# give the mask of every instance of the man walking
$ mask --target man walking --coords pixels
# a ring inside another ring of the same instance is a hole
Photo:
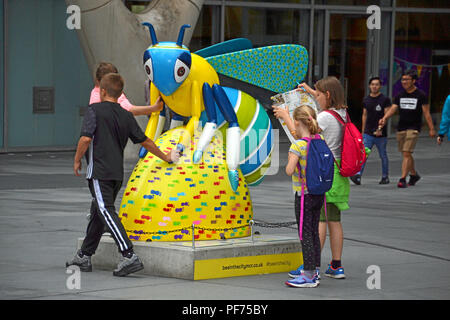
[[[391,106],[391,102],[389,98],[385,96],[380,92],[381,86],[381,81],[379,77],[372,77],[369,81],[369,86],[370,94],[366,97],[363,100],[362,130],[364,143],[365,147],[372,149],[373,145],[377,145],[378,152],[381,160],[382,168],[382,177],[379,184],[388,184],[389,182],[388,174],[389,168],[389,162],[386,150],[387,142],[387,130],[379,125],[379,121],[384,116]],[[363,173],[365,165],[365,163],[360,171],[355,175],[349,178],[357,185],[361,185],[361,177]]]
[[[379,122],[381,126],[385,125],[387,119],[393,115],[399,109],[399,119],[397,131],[398,150],[402,153],[402,169],[401,177],[397,186],[400,188],[405,188],[409,186],[413,186],[418,182],[421,177],[417,172],[412,154],[414,150],[422,124],[422,115],[424,116],[429,128],[429,133],[430,137],[434,137],[436,133],[430,113],[430,107],[428,103],[428,98],[424,92],[415,86],[417,76],[414,71],[410,70],[403,73],[401,80],[403,90],[394,98],[392,107],[388,110],[384,116]],[[406,175],[411,174],[408,183],[406,183]]]

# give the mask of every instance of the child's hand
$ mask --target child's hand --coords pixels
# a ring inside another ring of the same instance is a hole
[[[287,105],[285,108],[281,107],[273,106],[274,111],[274,116],[278,119],[286,120],[285,121],[290,118],[289,111]]]
[[[164,106],[164,102],[161,97],[160,95],[153,106],[152,105],[153,112],[158,112],[162,110]]]
[[[82,166],[81,161],[74,161],[74,165],[73,167],[74,173],[76,176],[80,176],[80,172],[82,168]]]
[[[309,86],[305,83],[304,82],[300,84],[299,84],[296,90],[301,91],[305,91],[310,94],[314,96],[318,95],[317,94],[315,90],[314,90]]]
[[[177,163],[179,160],[181,155],[181,151],[177,149],[172,149],[168,155],[167,153],[167,155],[169,159],[170,160],[166,162],[174,163]]]

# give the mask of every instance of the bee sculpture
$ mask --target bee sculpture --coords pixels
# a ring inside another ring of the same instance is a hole
[[[141,241],[185,241],[191,237],[200,240],[219,239],[248,236],[250,232],[249,222],[252,218],[253,212],[248,186],[258,185],[263,179],[266,171],[270,166],[274,144],[272,124],[260,102],[243,91],[221,86],[216,69],[220,69],[224,74],[237,72],[263,88],[266,80],[272,86],[282,84],[281,77],[288,75],[285,82],[294,83],[303,75],[296,69],[287,71],[279,70],[271,79],[256,73],[256,80],[252,80],[254,62],[266,60],[264,55],[273,51],[249,50],[239,49],[239,55],[234,56],[229,46],[225,46],[233,56],[231,60],[226,54],[208,55],[204,52],[192,53],[182,43],[187,25],[182,25],[176,42],[158,42],[153,25],[143,22],[149,29],[152,44],[145,51],[143,57],[144,69],[150,81],[150,103],[154,104],[160,96],[173,114],[169,130],[162,133],[166,119],[165,110],[151,115],[145,132],[163,151],[173,148],[183,151],[193,151],[183,155],[178,164],[166,164],[141,148],[139,161],[130,177],[122,202],[119,215],[131,239]],[[285,47],[276,47],[271,71],[284,64],[276,59],[285,58],[291,53],[284,53]],[[271,91],[283,92],[283,87],[275,88],[268,86]],[[198,234],[189,229],[193,224],[198,228]],[[256,69],[265,76],[267,70]],[[235,58],[244,60],[235,63]],[[289,69],[293,63],[288,60]],[[275,76],[280,81],[272,81]],[[220,68],[229,66],[230,70]],[[249,67],[242,67],[247,62]],[[186,117],[189,121],[184,125]]]
[[[233,190],[236,191],[239,181],[238,167],[241,161],[250,164],[248,170],[254,169],[255,165],[261,165],[261,161],[255,161],[255,159],[241,159],[241,129],[237,115],[224,88],[220,85],[217,73],[214,69],[203,57],[191,52],[182,43],[185,30],[190,25],[182,25],[177,42],[158,42],[153,26],[148,23],[143,23],[149,28],[152,44],[145,52],[143,61],[146,74],[151,82],[151,104],[160,95],[169,109],[175,114],[170,127],[173,128],[181,124],[183,117],[190,117],[185,133],[177,144],[177,149],[182,150],[186,149],[202,116],[202,112],[206,110],[206,121],[196,149],[193,154],[193,162],[197,164],[201,161],[203,153],[218,129],[218,120],[218,112],[224,118],[228,125],[226,129],[226,163],[228,167],[228,178]],[[159,114],[152,115],[147,126],[146,133],[149,137],[158,138],[165,122],[164,111]],[[265,120],[267,134],[264,152],[267,157],[272,149],[273,144],[271,124],[263,108],[259,107],[257,111],[262,113]]]

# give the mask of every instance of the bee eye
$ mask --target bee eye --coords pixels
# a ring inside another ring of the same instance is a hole
[[[190,70],[188,66],[182,61],[178,59],[177,58],[174,69],[174,77],[176,82],[179,83],[183,82],[187,77],[189,73]]]
[[[148,59],[145,63],[144,65],[145,69],[146,72],[149,79],[153,82],[153,72],[152,63],[152,59]]]
[[[180,67],[179,69],[178,67],[177,73],[179,77],[181,77],[185,74],[185,70],[186,71],[184,67]]]

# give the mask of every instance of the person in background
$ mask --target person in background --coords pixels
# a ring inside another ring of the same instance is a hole
[[[381,86],[381,81],[379,77],[372,77],[369,81],[369,88],[370,92],[368,96],[363,99],[362,131],[364,143],[364,146],[370,149],[376,144],[381,161],[382,169],[382,176],[379,184],[389,184],[389,162],[386,149],[387,145],[387,132],[386,127],[383,128],[379,126],[379,121],[391,106],[391,102],[389,98],[385,96],[380,92]],[[365,163],[364,163],[360,171],[355,175],[349,178],[357,185],[361,185],[361,177],[364,171]]]
[[[438,133],[437,142],[439,146],[443,141],[444,136],[447,135],[448,140],[450,140],[450,95],[448,95],[444,104],[443,110],[442,111],[442,115],[440,125],[440,129]]]
[[[146,106],[136,106],[130,103],[130,102],[123,92],[117,100],[121,107],[131,112],[134,116],[143,115],[150,115],[154,112],[160,112],[163,108],[164,104],[160,96],[154,105]],[[97,103],[101,102],[100,95],[100,91],[99,84],[105,74],[112,73],[118,73],[117,68],[113,64],[106,62],[101,62],[96,70],[95,77],[95,86],[91,92],[89,104]]]
[[[424,92],[415,86],[417,75],[412,69],[403,73],[401,80],[403,90],[394,98],[392,106],[380,120],[379,125],[384,128],[387,120],[399,109],[399,120],[397,130],[398,151],[402,153],[402,162],[401,177],[397,185],[400,188],[406,188],[409,186],[414,186],[421,178],[415,168],[415,164],[413,154],[422,125],[422,115],[424,116],[429,128],[429,137],[435,137],[436,133],[430,113],[430,107],[428,103],[428,98]],[[406,181],[407,174],[411,174],[408,183]]]

